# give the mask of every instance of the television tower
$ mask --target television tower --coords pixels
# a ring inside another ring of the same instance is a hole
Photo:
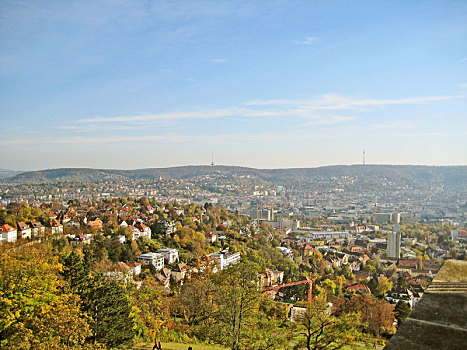
[[[365,149],[363,149],[363,165],[365,165]]]
[[[211,166],[213,167],[214,166],[213,155],[213,150],[212,153],[212,159]]]

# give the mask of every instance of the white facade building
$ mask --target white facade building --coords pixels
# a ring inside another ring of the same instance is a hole
[[[20,237],[24,239],[29,238],[31,238],[31,234],[32,230],[31,229],[28,225],[23,222],[19,222],[17,223],[19,236]]]
[[[150,252],[145,254],[140,255],[137,259],[138,262],[143,262],[147,264],[153,265],[158,270],[160,270],[164,268],[164,257],[162,254]]]
[[[164,248],[156,250],[158,251],[155,252],[161,254],[164,256],[165,262],[165,263],[170,264],[176,263],[179,261],[179,257],[178,250],[176,249]]]
[[[0,227],[2,241],[11,242],[15,242],[17,239],[17,230],[11,226],[7,224],[5,224]]]
[[[222,251],[221,253],[217,253],[211,254],[211,258],[216,260],[218,266],[220,270],[222,270],[230,265],[240,262],[240,252],[236,252]]]

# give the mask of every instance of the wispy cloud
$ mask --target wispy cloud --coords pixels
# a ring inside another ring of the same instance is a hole
[[[462,84],[458,84],[458,88],[467,88],[467,83],[460,83]]]
[[[213,63],[226,63],[228,60],[224,58],[216,58],[215,59],[211,59],[209,60]]]
[[[460,64],[467,62],[467,57],[461,59],[460,58],[459,63],[462,63]]]
[[[167,121],[230,118],[300,118],[305,120],[305,125],[334,124],[350,120],[354,118],[339,116],[328,116],[318,115],[313,108],[305,106],[298,106],[289,108],[243,108],[239,107],[214,110],[168,113],[141,115],[110,117],[105,117],[97,116],[93,118],[82,119],[77,121],[78,127],[72,126],[64,127],[69,130],[79,130],[88,127],[93,128],[102,124],[110,124],[121,123],[125,124],[132,123],[143,123],[166,120]]]
[[[336,124],[353,120],[355,119],[354,117],[344,116],[332,116],[328,117],[315,117],[314,119],[304,123],[300,126],[306,127],[304,126],[324,125],[327,125]]]
[[[438,132],[413,132],[409,133],[397,133],[393,136],[400,137],[414,138],[427,137],[448,137],[452,136],[452,133]]]
[[[347,110],[358,109],[362,107],[382,107],[390,105],[399,105],[422,104],[438,101],[442,101],[456,99],[462,99],[467,98],[467,95],[428,96],[422,97],[413,97],[397,99],[361,99],[342,96],[334,94],[327,94],[318,99],[308,100],[258,100],[249,102],[247,105],[260,106],[277,106],[300,105],[309,107],[316,110]]]
[[[267,133],[249,134],[242,133],[238,134],[199,135],[149,135],[127,136],[93,137],[56,137],[19,139],[1,140],[0,145],[43,145],[47,144],[54,145],[62,145],[81,144],[79,145],[96,144],[125,143],[151,142],[180,143],[204,142],[207,140],[212,143],[232,143],[236,144],[248,141],[269,140],[285,140],[289,139],[289,135],[277,133]],[[309,135],[298,135],[299,138],[303,138],[316,137],[316,135],[307,134]]]
[[[201,119],[206,119],[226,117],[238,114],[238,112],[234,109],[222,109],[220,110],[202,111],[182,112],[178,112],[154,114],[148,114],[127,116],[107,117],[95,116],[97,117],[78,120],[77,123],[83,124],[84,123],[117,123],[142,122],[162,120]]]
[[[370,111],[376,108],[381,108],[392,105],[410,105],[423,104],[458,99],[466,99],[467,95],[411,97],[399,99],[361,99],[331,94],[327,94],[316,99],[304,100],[268,100],[252,101],[240,107],[231,107],[213,110],[200,110],[176,112],[107,117],[99,116],[77,120],[74,125],[60,126],[66,130],[82,131],[86,128],[91,129],[106,124],[115,128],[131,124],[138,128],[152,122],[158,121],[199,120],[205,119],[236,118],[296,118],[303,119],[302,126],[333,124],[346,122],[355,118],[336,111]]]
[[[75,132],[89,133],[91,131],[99,132],[106,131],[116,131],[121,130],[125,131],[134,130],[147,130],[148,126],[144,123],[137,123],[133,125],[104,124],[106,125],[96,123],[94,124],[70,125],[58,125],[54,126],[55,129],[68,131]]]
[[[397,120],[399,121],[394,121],[377,124],[372,126],[372,128],[379,129],[409,129],[414,128],[414,124],[412,122],[405,120]]]
[[[293,41],[294,44],[301,45],[312,45],[314,42],[315,41],[315,37],[307,37],[303,40],[297,40]]]

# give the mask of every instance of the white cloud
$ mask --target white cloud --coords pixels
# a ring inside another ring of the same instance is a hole
[[[372,127],[376,129],[410,129],[414,128],[414,124],[413,123],[406,120],[397,120],[399,121],[394,121],[373,125]]]
[[[119,122],[123,123],[134,122],[143,122],[159,120],[169,120],[192,119],[204,119],[225,117],[234,115],[231,109],[225,109],[223,110],[204,111],[182,112],[163,113],[157,114],[150,114],[131,116],[105,117],[98,116],[93,118],[82,119],[77,121],[79,123],[110,123]]]
[[[293,117],[307,119],[305,125],[332,124],[347,121],[353,118],[338,116],[322,116],[315,113],[314,109],[307,106],[298,106],[289,108],[264,108],[260,109],[250,108],[230,108],[215,110],[184,112],[167,113],[131,116],[105,117],[97,116],[97,117],[78,120],[77,123],[83,125],[88,124],[89,128],[94,128],[98,125],[104,123],[140,123],[165,120],[171,121],[178,120],[213,119],[232,117],[259,118],[289,118]],[[67,126],[66,129],[77,130],[80,128],[70,127]]]
[[[306,37],[305,40],[297,41],[293,41],[294,44],[301,45],[310,45],[314,43],[315,39],[315,37]]]
[[[124,136],[99,137],[82,137],[42,138],[14,139],[0,141],[0,145],[15,145],[38,144],[67,144],[96,144],[148,142],[152,141],[156,142],[158,141],[166,143],[184,143],[203,142],[207,140],[212,143],[223,143],[227,142],[232,143],[241,143],[247,141],[278,139],[286,140],[290,136],[277,133],[260,133],[258,134],[230,134],[208,135],[162,135],[164,136],[154,135]]]
[[[249,102],[242,107],[234,107],[211,110],[202,110],[162,113],[107,117],[98,116],[79,120],[73,125],[56,126],[58,128],[71,131],[87,131],[107,129],[119,130],[126,129],[145,129],[162,121],[171,122],[181,120],[193,120],[231,118],[288,118],[302,119],[301,123],[295,124],[296,127],[344,123],[356,118],[352,116],[342,115],[338,111],[362,111],[367,112],[373,109],[394,105],[404,105],[421,104],[456,99],[467,98],[467,95],[435,96],[411,97],[399,99],[361,99],[331,94],[327,94],[315,99],[307,100],[265,100]],[[407,123],[397,122],[392,124],[382,124],[374,126],[374,128],[407,128],[412,126]]]
[[[92,130],[107,125],[111,128],[116,129],[132,125],[137,128],[147,127],[150,123],[164,121],[171,122],[181,120],[193,120],[231,118],[296,118],[303,119],[301,126],[319,125],[343,123],[354,119],[354,117],[343,115],[337,111],[368,111],[392,105],[404,105],[423,104],[456,99],[467,98],[467,95],[411,97],[399,99],[360,99],[332,94],[328,94],[312,100],[274,100],[252,101],[240,107],[232,107],[213,110],[200,110],[177,112],[106,117],[98,116],[91,118],[87,118],[76,121],[74,125],[59,126],[59,128],[72,131]],[[407,127],[407,125],[398,124],[391,127]]]
[[[223,58],[219,58],[215,59],[211,59],[210,61],[214,63],[224,63],[228,61],[227,59]]]
[[[332,116],[328,117],[316,117],[309,121],[301,125],[303,126],[324,125],[328,125],[340,123],[350,121],[355,119],[355,118],[347,116]]]
[[[444,137],[453,136],[449,133],[437,132],[416,132],[414,133],[400,133],[394,134],[394,136],[399,137],[417,138],[422,137]]]
[[[258,100],[249,102],[247,105],[260,106],[277,106],[298,105],[307,106],[315,110],[351,110],[360,109],[363,107],[382,107],[390,105],[419,104],[423,104],[436,101],[441,101],[455,99],[467,98],[467,95],[428,96],[422,97],[413,97],[398,99],[360,99],[342,96],[334,94],[327,94],[318,99],[310,100]]]

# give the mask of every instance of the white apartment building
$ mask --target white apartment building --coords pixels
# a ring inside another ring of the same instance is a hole
[[[211,254],[211,258],[216,260],[218,268],[221,270],[229,266],[237,263],[240,262],[240,252],[221,251],[223,252]]]
[[[164,268],[164,257],[162,254],[150,252],[149,253],[143,254],[139,256],[138,255],[137,261],[152,265],[158,270],[160,270]]]
[[[156,250],[156,253],[162,254],[164,256],[165,262],[166,264],[170,264],[177,263],[179,260],[179,254],[177,249],[163,248]]]

